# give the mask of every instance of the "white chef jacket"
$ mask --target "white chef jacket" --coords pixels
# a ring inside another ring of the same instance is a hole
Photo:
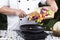
[[[10,8],[15,9],[20,9],[26,12],[27,14],[33,12],[35,8],[38,8],[38,3],[41,2],[43,4],[45,4],[46,0],[0,0],[0,8],[4,6],[10,6]],[[19,28],[20,24],[30,23],[34,23],[36,22],[28,21],[26,18],[28,17],[20,18],[18,16],[14,15],[9,15],[11,16],[7,16],[8,28],[6,29],[11,30],[20,30],[20,26]],[[19,3],[19,1],[20,1],[20,2]],[[21,19],[22,19],[22,20],[21,21]]]

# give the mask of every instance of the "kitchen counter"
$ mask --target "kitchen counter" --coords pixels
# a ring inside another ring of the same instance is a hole
[[[17,40],[15,39],[20,40],[25,40],[18,35],[16,36],[18,37],[12,38],[11,37],[9,38],[6,37],[7,33],[7,31],[5,30],[0,30],[0,36],[2,36],[0,39],[1,40]],[[45,31],[47,34],[48,32],[48,34],[47,38],[41,40],[60,40],[60,37],[58,37],[54,36],[52,31]],[[14,32],[15,31],[11,31],[8,33],[12,32],[10,33],[14,33],[13,35],[9,34],[9,36],[12,36],[16,34]]]

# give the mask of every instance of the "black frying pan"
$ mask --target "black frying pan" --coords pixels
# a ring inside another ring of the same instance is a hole
[[[25,25],[21,25],[20,28],[22,32],[27,32],[36,33],[44,31],[44,28],[46,27],[41,26],[38,24],[23,24]]]

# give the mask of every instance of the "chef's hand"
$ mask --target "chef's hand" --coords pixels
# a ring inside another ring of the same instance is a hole
[[[16,10],[16,15],[20,17],[21,18],[23,18],[27,16],[27,15],[24,11],[19,9],[20,10]]]

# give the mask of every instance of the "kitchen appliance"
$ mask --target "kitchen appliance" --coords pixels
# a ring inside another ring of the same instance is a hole
[[[45,39],[46,38],[48,34],[45,32],[44,33],[44,29],[45,27],[38,24],[25,24],[20,26],[20,31],[22,35],[23,39],[28,40],[36,40]]]

